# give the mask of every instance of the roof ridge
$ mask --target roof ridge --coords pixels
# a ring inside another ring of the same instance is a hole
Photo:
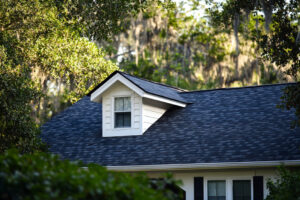
[[[285,85],[290,85],[300,83],[300,82],[290,82],[288,83],[281,83],[271,84],[255,85],[249,86],[237,87],[221,88],[210,89],[198,90],[188,91],[181,92],[179,93],[184,93],[201,92],[206,92],[218,90],[227,90],[242,89],[249,88],[266,87],[274,86]]]
[[[174,89],[179,90],[179,92],[187,92],[189,91],[178,87],[173,86],[162,83],[161,83],[154,81],[139,77],[135,76],[125,72],[119,71],[117,69],[117,72],[125,74],[130,76],[136,78],[152,83],[167,87]]]

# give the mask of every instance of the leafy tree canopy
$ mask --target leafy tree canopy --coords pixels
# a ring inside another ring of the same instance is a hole
[[[38,137],[39,130],[33,119],[31,117],[31,109],[30,102],[34,99],[41,95],[34,87],[34,84],[31,79],[23,75],[26,70],[20,66],[12,67],[10,62],[6,58],[6,53],[1,45],[0,47],[0,58],[1,56],[0,65],[0,153],[11,147],[18,148],[22,152],[31,152],[37,150],[44,150],[45,148]]]
[[[122,30],[123,25],[120,19],[133,14],[142,7],[143,3],[135,0],[125,1],[61,0],[9,0],[0,2],[0,59],[1,69],[0,80],[1,88],[0,92],[1,104],[0,119],[1,142],[0,153],[13,145],[25,153],[39,148],[37,136],[38,128],[31,117],[33,112],[37,122],[41,122],[47,118],[61,105],[68,105],[74,102],[87,93],[88,89],[100,82],[116,69],[116,65],[105,58],[105,52],[89,39],[108,39],[113,33]],[[51,101],[52,96],[60,96],[56,100]]]
[[[213,1],[209,1],[213,6],[208,11],[212,20],[212,24],[217,27],[232,27],[236,33],[243,30],[241,27],[249,22],[248,17],[250,14],[256,21],[256,26],[252,27],[251,36],[257,42],[259,47],[262,51],[262,56],[266,59],[285,69],[287,74],[293,77],[295,81],[299,81],[300,67],[300,0],[250,0],[244,1],[232,0],[228,0],[223,3],[216,3]],[[293,108],[298,118],[293,125],[300,125],[300,83],[285,88],[284,95],[283,94],[281,107],[289,109]],[[258,21],[264,20],[265,28],[261,29],[258,25]]]

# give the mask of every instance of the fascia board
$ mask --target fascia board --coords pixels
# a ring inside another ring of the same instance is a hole
[[[158,96],[147,93],[146,93],[142,96],[145,98],[146,98],[162,102],[173,105],[181,107],[186,107],[186,104],[184,103],[172,100]]]
[[[127,79],[123,76],[118,73],[117,73],[112,77],[105,83],[95,91],[91,94],[91,101],[95,101],[110,87],[117,81],[119,81],[142,97],[154,100],[181,107],[186,107],[186,104],[184,103],[173,100],[155,95],[147,93]]]
[[[143,97],[143,96],[145,92],[135,85],[128,80],[124,77],[117,73],[109,80],[103,85],[91,94],[91,101],[95,101],[98,97],[102,95],[103,93],[104,92],[116,82],[119,81],[129,88],[135,92],[140,96]]]
[[[109,170],[118,171],[129,171],[127,172],[136,171],[160,171],[181,170],[187,170],[208,169],[228,169],[233,168],[266,167],[274,167],[282,165],[289,166],[300,166],[300,160],[283,160],[281,161],[264,161],[242,162],[232,162],[210,163],[202,163],[180,164],[173,164],[151,165],[139,165],[117,166],[107,166],[105,167]]]

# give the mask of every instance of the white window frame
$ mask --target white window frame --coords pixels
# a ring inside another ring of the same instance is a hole
[[[207,194],[206,197],[207,195],[207,200],[208,198],[208,182],[213,181],[211,182],[216,181],[224,181],[225,183],[225,197],[227,200],[227,183],[226,179],[219,179],[221,180],[211,179],[213,180],[208,180],[206,181],[207,187],[207,192],[206,190]]]
[[[112,129],[119,130],[125,130],[132,129],[133,117],[134,116],[133,109],[133,99],[132,95],[114,95],[112,98],[112,124],[111,122],[112,126]],[[131,117],[130,126],[128,127],[115,127],[115,98],[122,98],[122,97],[124,98],[129,97],[130,99],[131,108],[130,109]]]
[[[204,200],[208,200],[208,181],[225,181],[226,199],[227,200],[233,200],[233,180],[250,180],[251,188],[251,200],[253,200],[253,177],[251,176],[233,176],[227,177],[229,176],[217,176],[215,177],[204,177]]]

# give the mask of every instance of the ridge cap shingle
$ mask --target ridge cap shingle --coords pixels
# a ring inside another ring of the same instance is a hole
[[[200,90],[196,90],[180,92],[180,94],[190,93],[201,92],[207,92],[223,90],[230,90],[247,89],[256,88],[269,87],[273,86],[288,85],[300,84],[300,82],[290,82],[288,83],[281,83],[271,84],[255,85],[239,87],[220,88],[208,89]]]

